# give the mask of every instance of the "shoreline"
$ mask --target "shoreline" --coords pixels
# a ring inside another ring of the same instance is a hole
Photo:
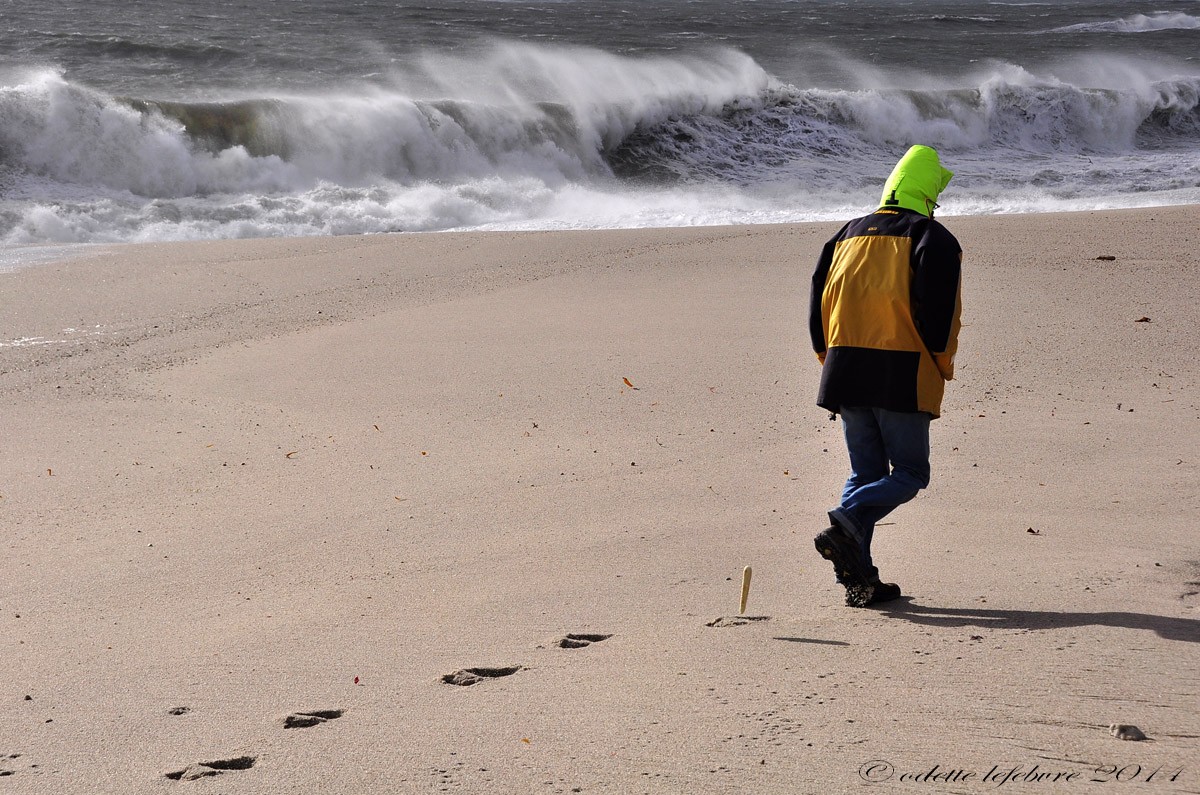
[[[805,220],[756,224],[721,224],[705,225],[547,229],[457,229],[289,236],[269,236],[246,238],[202,238],[182,240],[15,244],[0,247],[0,276],[26,267],[85,256],[108,248],[132,246],[187,245],[195,244],[251,242],[269,240],[305,240],[314,239],[443,235],[541,234],[699,229],[717,229],[800,226],[819,224],[839,224],[845,221]],[[1067,216],[1103,213],[1136,213],[1194,207],[1200,207],[1200,203],[1183,202],[1169,204],[1111,208],[997,213],[973,215],[938,215],[939,221],[952,224],[959,219],[1004,218],[1032,216]]]
[[[813,402],[818,374],[805,333],[808,280],[819,249],[840,222],[732,227],[320,237],[127,245],[0,275],[0,342],[79,332],[55,344],[0,348],[6,454],[0,460],[0,509],[9,559],[0,600],[0,768],[13,791],[165,793],[212,785],[244,792],[647,792],[846,791],[860,786],[869,760],[886,760],[894,775],[1022,769],[1093,778],[1109,766],[1141,765],[1159,792],[1200,789],[1200,661],[1200,572],[1193,539],[1200,383],[1193,336],[1200,319],[1200,275],[1194,205],[1138,210],[944,218],[964,247],[964,324],[956,379],[933,430],[933,483],[880,527],[873,556],[907,597],[883,609],[850,610],[811,541],[847,473],[838,429]],[[747,622],[736,617],[742,567],[754,568]],[[1122,743],[1107,727],[1136,724],[1154,743]],[[469,668],[493,673],[466,687],[447,682]]]

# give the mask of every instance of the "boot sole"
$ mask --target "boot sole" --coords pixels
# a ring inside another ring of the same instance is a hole
[[[820,555],[834,565],[835,573],[846,589],[846,605],[853,607],[865,607],[870,604],[874,594],[874,588],[864,575],[860,567],[850,562],[843,550],[829,538],[825,531],[818,535],[814,540],[815,547]]]

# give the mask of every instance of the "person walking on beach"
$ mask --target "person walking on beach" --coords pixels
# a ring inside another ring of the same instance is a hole
[[[846,588],[846,604],[857,608],[901,597],[899,585],[881,582],[869,550],[877,522],[913,497],[930,482],[929,422],[940,415],[945,382],[953,378],[961,311],[960,278],[961,248],[955,237],[932,217],[938,198],[952,177],[933,148],[913,145],[896,165],[886,183],[878,210],[849,222],[824,246],[813,276],[809,319],[812,344],[822,368],[817,404],[841,417],[851,470],[837,507],[828,512],[830,526],[814,538],[820,555],[833,563],[837,581]]]

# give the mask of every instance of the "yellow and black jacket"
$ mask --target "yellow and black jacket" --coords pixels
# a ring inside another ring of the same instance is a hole
[[[916,202],[897,202],[895,190],[884,192],[884,206],[875,212],[847,223],[823,248],[813,279],[810,306],[810,333],[814,349],[823,365],[817,404],[835,413],[843,406],[875,407],[904,412],[926,412],[939,417],[945,381],[951,379],[961,320],[960,276],[961,248],[953,235],[929,215],[935,198],[949,180],[949,171],[939,185],[925,191],[929,210],[922,214]]]

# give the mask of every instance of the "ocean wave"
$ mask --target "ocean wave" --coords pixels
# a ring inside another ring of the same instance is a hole
[[[538,73],[526,70],[526,82],[510,84],[507,97],[493,87],[491,103],[475,99],[426,99],[377,89],[359,96],[299,97],[196,103],[110,97],[46,72],[26,84],[0,89],[0,157],[4,164],[63,182],[162,198],[248,190],[307,190],[320,181],[359,186],[380,179],[409,185],[432,180],[533,177],[548,183],[581,182],[617,177],[676,177],[750,184],[788,164],[829,158],[850,159],[919,141],[955,151],[1124,152],[1146,143],[1197,142],[1200,77],[1133,82],[1125,69],[1122,88],[1087,88],[999,64],[973,88],[828,90],[775,85],[747,59],[729,54],[724,64],[671,64],[675,74],[660,72],[664,62],[625,61],[624,80],[610,90],[602,84],[613,69],[562,74],[545,61],[537,88]]]
[[[1056,28],[1046,31],[1048,33],[1140,33],[1170,30],[1189,30],[1200,29],[1200,18],[1181,12],[1160,12],[1151,15],[1137,14],[1119,19],[1075,24]]]
[[[601,153],[620,144],[633,130],[677,116],[711,113],[761,93],[771,80],[748,56],[724,50],[707,59],[628,59],[597,51],[507,46],[495,49],[488,64],[426,60],[423,92],[364,87],[357,95],[279,97],[222,102],[188,103],[110,96],[64,79],[57,72],[43,71],[15,85],[0,87],[0,157],[3,163],[64,182],[125,191],[153,198],[253,189],[305,190],[321,180],[355,185],[381,178],[406,184],[435,179],[533,176],[550,182],[604,177],[608,172]]]
[[[771,180],[776,174],[802,175],[809,184],[827,186],[847,178],[847,164],[857,161],[877,163],[916,140],[953,153],[999,158],[1131,153],[1142,147],[1193,147],[1200,139],[1200,77],[1148,81],[1131,88],[1084,88],[1054,79],[1038,78],[1016,67],[1004,66],[982,80],[977,88],[916,90],[880,89],[841,91],[790,88],[774,92],[756,105],[725,109],[723,113],[677,117],[658,125],[642,127],[607,156],[615,172],[625,177],[694,182],[725,181],[748,186]]]
[[[898,153],[917,141],[940,148],[956,165],[965,206],[1031,206],[1049,196],[1061,201],[1118,191],[1149,194],[1200,189],[1200,171],[1191,155],[1200,139],[1200,78],[1125,62],[1088,62],[1098,87],[1005,64],[988,65],[961,87],[828,89],[781,84],[743,53],[720,49],[703,58],[632,58],[586,49],[505,45],[469,63],[432,55],[406,74],[393,74],[388,88],[364,86],[354,94],[260,97],[198,103],[111,96],[43,70],[0,87],[0,239],[8,243],[113,241],[478,228],[542,228],[797,220],[836,216],[869,199]],[[1021,198],[1029,188],[1044,198]]]

